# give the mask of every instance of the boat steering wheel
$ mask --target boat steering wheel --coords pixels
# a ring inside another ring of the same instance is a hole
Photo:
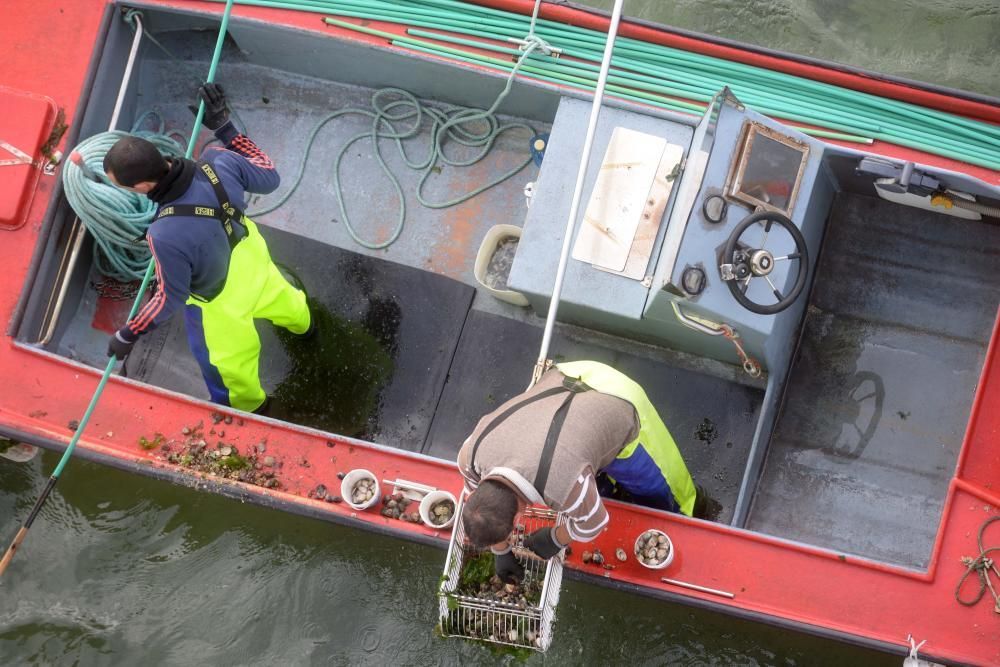
[[[775,314],[789,307],[801,293],[805,285],[808,269],[808,253],[804,237],[801,232],[787,216],[773,211],[759,211],[744,218],[731,233],[726,243],[720,267],[720,276],[727,284],[734,298],[745,308],[755,313],[766,315]],[[769,277],[776,264],[785,261],[797,261],[797,273],[795,282],[790,292],[784,296]],[[793,239],[796,250],[791,254],[775,257],[765,246],[771,229],[775,224],[784,229]],[[751,300],[747,295],[750,284],[755,278],[763,278],[769,285],[778,302],[768,305]],[[739,243],[746,230],[759,223],[763,225],[764,233],[757,249]]]

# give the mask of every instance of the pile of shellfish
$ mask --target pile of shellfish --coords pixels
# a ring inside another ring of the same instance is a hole
[[[363,505],[369,502],[375,496],[375,480],[371,478],[365,477],[356,482],[352,490],[352,495],[351,499],[354,504],[359,505]]]
[[[669,557],[670,551],[670,544],[669,539],[663,532],[656,530],[648,530],[640,536],[635,545],[635,554],[638,560],[645,565],[652,567],[656,567],[660,565]]]
[[[451,613],[450,624],[465,637],[493,642],[501,642],[521,646],[542,648],[542,641],[537,628],[538,620],[532,619],[513,619],[502,611],[492,612],[488,611],[480,614],[465,616],[464,624],[459,620],[461,616],[456,612]]]
[[[455,508],[454,504],[451,500],[445,499],[435,504],[430,508],[429,517],[435,526],[442,526],[448,523],[453,516]]]
[[[414,512],[410,513],[406,511],[411,501],[400,493],[391,495],[387,495],[382,498],[383,507],[381,514],[388,518],[399,519],[406,522],[421,523],[421,519],[418,512]]]

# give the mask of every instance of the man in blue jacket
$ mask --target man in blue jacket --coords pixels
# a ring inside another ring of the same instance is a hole
[[[204,122],[225,147],[207,149],[198,163],[184,158],[164,158],[152,143],[135,136],[122,137],[104,157],[104,170],[114,185],[145,195],[159,205],[146,235],[155,262],[157,290],[145,307],[110,338],[108,354],[120,360],[126,357],[139,337],[166,321],[183,306],[188,339],[214,402],[247,411],[266,412],[268,399],[260,383],[258,371],[260,344],[253,318],[263,318],[306,338],[314,331],[305,293],[289,284],[271,260],[266,244],[252,221],[244,215],[246,192],[267,194],[277,189],[280,179],[270,158],[247,137],[237,132],[229,117],[223,92],[218,84],[207,84],[198,91],[206,106]]]

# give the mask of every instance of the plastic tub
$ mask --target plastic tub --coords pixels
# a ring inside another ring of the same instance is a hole
[[[363,510],[373,506],[380,500],[380,489],[378,481],[373,473],[365,469],[355,469],[345,475],[341,483],[341,496],[345,502],[353,508],[359,510]],[[353,490],[356,483],[367,478],[374,480],[374,492],[371,498],[367,502],[360,504],[354,503],[352,500]]]
[[[649,529],[640,534],[637,538],[634,547],[633,552],[638,562],[644,567],[651,569],[663,569],[670,565],[674,559],[675,551],[671,540],[664,532],[656,529]],[[659,539],[660,535],[667,540],[665,545],[669,550],[669,552],[662,562],[652,565],[645,563],[639,556],[639,546],[646,536],[651,533],[656,535]]]
[[[419,505],[419,514],[425,525],[438,530],[448,528],[453,524],[457,507],[457,502],[455,496],[447,491],[435,490],[424,496]],[[452,515],[444,524],[435,524],[431,519],[431,508],[443,500],[451,501],[453,509]]]
[[[521,228],[511,224],[498,224],[488,230],[482,242],[476,257],[474,268],[474,276],[480,285],[498,299],[519,306],[525,306],[529,305],[527,298],[521,293],[507,289],[497,289],[490,286],[486,283],[487,270],[494,253],[499,243],[509,238],[521,239]]]

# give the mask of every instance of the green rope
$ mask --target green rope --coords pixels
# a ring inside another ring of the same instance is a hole
[[[97,134],[81,142],[73,151],[81,157],[82,164],[67,160],[62,171],[63,184],[68,201],[94,239],[94,265],[101,274],[121,282],[131,282],[141,279],[151,258],[150,252],[143,238],[157,206],[145,196],[118,188],[111,184],[103,170],[103,161],[107,152],[120,138],[130,135],[122,130]],[[160,118],[157,133],[137,130],[148,117],[158,117],[157,112],[148,112],[139,117],[133,129],[133,134],[150,140],[165,157],[179,157],[184,153],[181,145],[163,132],[163,122]]]
[[[439,164],[455,167],[469,166],[482,160],[490,151],[499,136],[512,129],[525,129],[534,137],[535,129],[523,122],[501,123],[494,114],[509,93],[521,66],[536,49],[543,52],[549,47],[541,38],[529,35],[525,49],[508,74],[505,85],[491,106],[485,110],[455,106],[438,108],[424,105],[413,94],[398,88],[386,88],[375,91],[371,97],[371,109],[351,108],[337,110],[321,119],[309,135],[297,174],[290,188],[273,204],[263,209],[249,213],[250,217],[258,217],[274,211],[288,201],[301,183],[309,156],[319,133],[331,120],[347,115],[359,115],[371,118],[370,130],[351,137],[340,149],[335,158],[332,183],[342,220],[348,233],[356,243],[370,249],[382,249],[392,244],[402,232],[406,212],[405,197],[399,180],[386,163],[381,150],[381,139],[391,139],[407,167],[422,172],[415,193],[419,203],[428,208],[441,209],[458,205],[488,190],[514,176],[532,162],[531,156],[500,176],[469,192],[443,202],[431,202],[423,196],[423,188],[430,175]],[[389,236],[381,242],[367,241],[358,233],[347,212],[341,173],[343,160],[351,146],[362,140],[369,140],[376,160],[393,187],[399,202],[397,221]],[[402,141],[417,136],[421,131],[425,117],[430,120],[430,147],[422,159],[410,160]],[[443,148],[446,140],[477,150],[471,157],[460,159],[448,156]],[[366,28],[372,34],[394,37],[380,31]],[[325,22],[335,24],[337,20],[327,18]]]

